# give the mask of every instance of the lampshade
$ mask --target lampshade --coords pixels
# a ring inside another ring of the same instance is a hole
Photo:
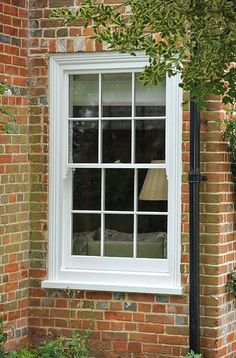
[[[157,168],[153,169],[148,169],[142,188],[139,196],[139,200],[144,200],[163,201],[168,199],[168,186],[166,174],[166,170],[162,168]],[[152,163],[163,163],[163,161],[155,160],[153,160]]]

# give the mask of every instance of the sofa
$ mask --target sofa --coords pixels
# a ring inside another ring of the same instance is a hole
[[[138,233],[137,238],[137,257],[150,258],[167,258],[167,234],[164,232],[149,232],[147,233]],[[105,229],[104,236],[104,256],[113,257],[133,257],[133,234],[121,232],[110,229]],[[100,243],[101,231],[100,229],[90,232],[84,232],[74,233],[73,238],[73,255],[100,256]]]

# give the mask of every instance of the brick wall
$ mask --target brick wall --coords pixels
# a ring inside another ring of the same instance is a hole
[[[210,358],[212,349],[216,349],[217,357],[229,357],[231,358],[235,356],[235,306],[230,296],[226,292],[225,284],[227,280],[227,275],[230,270],[235,267],[235,211],[234,204],[235,200],[234,189],[232,182],[229,165],[230,157],[227,151],[227,144],[222,142],[222,138],[218,128],[214,121],[218,111],[218,117],[222,117],[224,113],[220,112],[220,104],[213,97],[207,106],[208,112],[203,113],[203,117],[207,120],[204,131],[202,135],[202,154],[203,170],[208,173],[209,180],[203,185],[202,202],[203,202],[201,220],[202,225],[201,246],[201,261],[202,305],[201,312],[203,316],[202,321],[202,333],[203,331],[202,345],[208,353]]]
[[[42,149],[34,161],[34,176],[41,190],[32,190],[31,194],[41,210],[35,209],[31,216],[35,218],[31,223],[33,230],[31,244],[33,249],[31,269],[30,306],[30,333],[35,339],[39,334],[70,334],[71,328],[84,328],[91,324],[94,331],[93,345],[96,349],[95,357],[178,357],[186,352],[188,341],[188,191],[187,177],[189,154],[189,108],[185,108],[183,119],[183,162],[184,173],[183,177],[182,254],[182,279],[185,292],[184,296],[173,296],[115,293],[80,292],[72,304],[72,308],[65,292],[58,290],[44,290],[40,288],[40,280],[46,276],[47,214],[46,208],[47,200],[47,124],[48,120],[47,111],[48,55],[52,53],[102,50],[102,46],[87,37],[92,33],[90,28],[85,29],[74,24],[68,28],[61,20],[49,18],[50,8],[63,5],[64,1],[45,0],[43,4],[34,0],[30,10],[31,41],[30,50],[30,70],[34,83],[31,89],[31,101],[35,114],[30,123],[39,142],[33,141],[32,145]],[[205,357],[232,357],[236,349],[234,342],[234,322],[235,316],[232,298],[225,294],[225,285],[227,274],[235,259],[235,249],[233,228],[234,212],[231,178],[229,170],[229,157],[226,153],[226,145],[213,121],[223,115],[217,98],[211,97],[208,102],[208,109],[202,117],[202,171],[209,176],[208,183],[202,184],[201,205],[201,327],[201,345]],[[69,6],[77,6],[77,1],[65,2]],[[40,184],[42,179],[45,185]]]
[[[49,19],[51,8],[64,5],[75,6],[80,2],[75,0],[31,0],[29,6],[29,58],[28,89],[30,109],[29,122],[29,136],[23,135],[21,131],[26,130],[24,125],[19,126],[19,136],[1,136],[12,142],[16,138],[26,142],[18,144],[19,150],[29,149],[30,159],[30,242],[29,335],[35,342],[47,335],[70,335],[72,329],[92,327],[93,331],[92,343],[96,358],[121,358],[130,357],[135,358],[178,357],[186,353],[188,344],[188,213],[189,210],[187,174],[189,167],[189,110],[185,108],[183,116],[183,175],[182,198],[182,262],[181,267],[184,296],[178,296],[99,292],[75,292],[73,297],[68,298],[68,292],[61,290],[51,290],[41,289],[41,280],[47,277],[47,272],[48,168],[48,69],[49,55],[53,53],[102,50],[102,46],[89,38],[92,29],[73,24],[68,27],[59,19]],[[208,101],[207,111],[202,114],[202,171],[210,179],[201,186],[201,336],[202,351],[205,358],[222,357],[233,358],[236,353],[235,338],[235,309],[232,298],[226,292],[225,285],[228,273],[235,261],[234,214],[234,200],[229,163],[230,158],[226,151],[226,146],[219,131],[214,122],[216,118],[222,117],[223,113],[217,98],[211,97]],[[28,230],[20,232],[17,240],[24,239],[24,251],[23,255],[27,254],[27,240]],[[4,176],[9,183],[11,175],[5,176],[6,167],[14,168],[13,163],[3,163]],[[22,105],[16,111],[27,110],[24,94],[19,99]],[[25,198],[29,190],[29,177],[26,171],[25,186]],[[10,199],[5,185],[1,196]],[[12,290],[13,294],[20,292],[16,278],[16,286]],[[7,75],[7,63],[1,72]],[[11,261],[8,252],[2,256]],[[15,252],[21,252],[21,247],[14,247]],[[0,9],[8,9],[8,5],[0,5]],[[3,238],[8,237],[5,226]],[[21,5],[27,6],[26,1],[21,1]],[[29,169],[28,162],[22,167]],[[15,76],[11,76],[9,80],[14,81]],[[4,295],[5,299],[10,302],[10,298]],[[15,60],[15,56],[11,56],[11,61]],[[19,193],[13,189],[13,195]],[[24,50],[22,42],[19,46]],[[17,84],[21,89],[25,86]],[[27,124],[27,117],[23,117]],[[2,273],[3,280],[6,275]]]
[[[29,174],[28,141],[28,106],[27,87],[28,65],[28,0],[2,0],[0,4],[0,81],[7,81],[11,86],[13,97],[0,99],[5,105],[11,107],[16,121],[15,132],[10,134],[0,133],[0,311],[4,311],[4,316],[7,321],[6,329],[14,328],[9,331],[9,339],[8,348],[14,347],[20,340],[28,335],[28,257],[29,235]]]

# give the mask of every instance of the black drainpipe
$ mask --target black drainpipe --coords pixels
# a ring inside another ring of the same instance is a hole
[[[190,103],[190,160],[189,183],[189,213],[190,217],[189,222],[189,239],[190,251],[189,258],[190,266],[189,309],[189,344],[190,350],[192,350],[196,353],[200,353],[200,283],[199,260],[199,190],[200,182],[207,179],[207,177],[201,175],[200,170],[200,113],[192,100]]]

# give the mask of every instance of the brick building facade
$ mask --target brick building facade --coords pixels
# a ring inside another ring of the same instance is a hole
[[[184,107],[183,116],[183,133],[182,218],[181,269],[183,295],[173,295],[115,292],[100,292],[86,291],[74,292],[73,297],[68,300],[68,294],[65,290],[41,288],[41,281],[47,278],[48,212],[48,162],[49,122],[48,87],[49,79],[48,68],[50,55],[57,53],[93,52],[103,50],[102,46],[89,38],[92,29],[74,24],[65,27],[63,20],[50,18],[51,8],[63,6],[78,6],[79,0],[3,0],[0,4],[0,80],[9,82],[13,90],[13,97],[1,99],[14,109],[16,121],[16,133],[0,134],[0,168],[1,178],[0,193],[1,233],[0,250],[0,307],[6,319],[6,328],[13,327],[15,332],[9,336],[8,349],[18,345],[20,341],[30,338],[37,341],[48,335],[70,335],[72,329],[92,327],[93,331],[92,343],[95,358],[156,357],[178,357],[186,353],[188,348],[188,215],[189,205],[187,176],[189,165],[189,109]],[[233,186],[230,171],[230,158],[224,140],[214,120],[225,116],[218,98],[208,97],[207,108],[202,114],[201,139],[201,154],[202,172],[208,176],[208,181],[201,185],[201,350],[205,358],[233,358],[236,353],[235,320],[235,308],[232,297],[226,291],[227,274],[234,266],[236,251],[235,244],[234,221],[235,212]]]

